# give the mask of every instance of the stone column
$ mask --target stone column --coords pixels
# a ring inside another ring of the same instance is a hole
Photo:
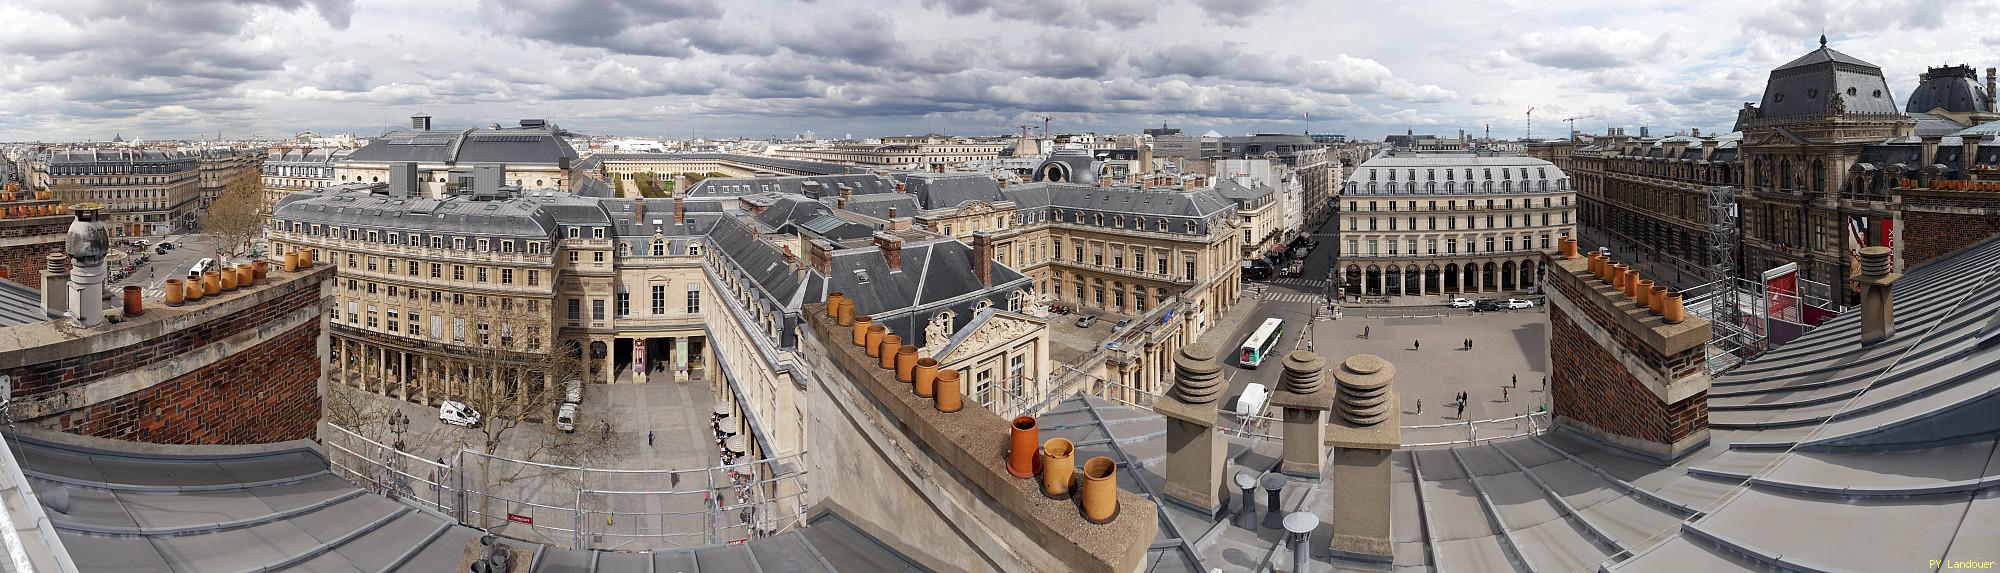
[[[1391,563],[1390,455],[1400,445],[1399,400],[1390,387],[1396,373],[1392,364],[1376,355],[1354,355],[1343,361],[1334,376],[1338,384],[1338,416],[1328,428],[1328,444],[1334,446],[1331,553],[1334,557],[1377,563]]]
[[[1283,458],[1280,469],[1283,474],[1318,481],[1325,465],[1326,413],[1332,408],[1334,396],[1333,385],[1324,382],[1325,359],[1315,353],[1307,351],[1294,351],[1284,355],[1282,380],[1270,403],[1283,409]]]
[[[688,347],[689,341],[688,337],[675,337],[674,340],[675,348],[673,353],[674,377],[677,382],[689,379],[688,366]]]
[[[1226,492],[1222,492],[1225,445],[1215,428],[1222,392],[1226,389],[1216,348],[1212,343],[1197,343],[1185,346],[1175,359],[1176,379],[1174,388],[1155,405],[1155,411],[1167,417],[1167,448],[1165,497],[1212,519],[1222,513]]]

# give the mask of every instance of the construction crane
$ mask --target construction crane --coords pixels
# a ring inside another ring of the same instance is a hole
[[[1526,133],[1523,139],[1532,140],[1532,113],[1535,108],[1531,106],[1526,113]]]
[[[1043,138],[1047,139],[1051,137],[1049,124],[1052,118],[1046,114],[1038,116],[1043,122]]]
[[[1569,132],[1569,140],[1574,141],[1576,137],[1575,121],[1579,119],[1586,119],[1594,116],[1586,115],[1581,115],[1564,118],[1563,121],[1568,122]]]

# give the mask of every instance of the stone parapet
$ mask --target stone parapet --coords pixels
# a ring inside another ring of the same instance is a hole
[[[1040,493],[1038,480],[1016,478],[1008,473],[1009,421],[974,404],[953,413],[938,412],[931,399],[920,398],[894,376],[894,371],[880,368],[877,360],[866,357],[860,348],[843,342],[852,335],[827,317],[823,303],[805,305],[802,316],[816,338],[827,341],[826,354],[840,372],[823,373],[831,383],[849,383],[901,423],[899,429],[936,462],[950,469],[958,483],[965,484],[1008,520],[1005,526],[1016,530],[1061,562],[1064,570],[1095,573],[1124,573],[1141,569],[1158,529],[1158,505],[1130,491],[1118,490],[1118,517],[1103,526],[1087,522],[1074,500],[1053,500]],[[1139,479],[1121,467],[1119,480]]]

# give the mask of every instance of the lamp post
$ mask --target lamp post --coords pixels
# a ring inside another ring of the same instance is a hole
[[[393,448],[399,452],[403,450],[405,445],[402,437],[404,433],[408,431],[411,423],[410,418],[406,415],[399,411],[391,413],[388,417],[388,422],[390,430],[395,437],[393,443]]]

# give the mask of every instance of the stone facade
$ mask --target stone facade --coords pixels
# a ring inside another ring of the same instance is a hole
[[[1398,151],[1379,156],[1353,170],[1336,199],[1341,205],[1336,269],[1346,296],[1407,296],[1532,290],[1538,281],[1538,251],[1552,248],[1556,240],[1575,234],[1573,194],[1568,175],[1547,161],[1527,157]]]

